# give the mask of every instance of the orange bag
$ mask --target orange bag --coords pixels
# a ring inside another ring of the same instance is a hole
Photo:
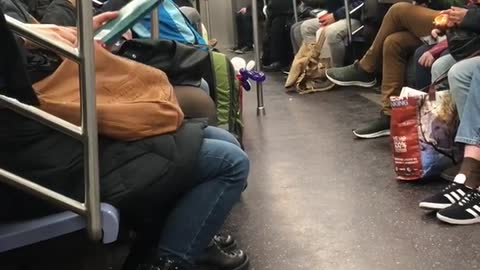
[[[157,69],[114,55],[96,44],[95,48],[97,113],[99,133],[112,138],[129,141],[176,131],[181,124],[184,116],[179,106],[172,87],[165,73]],[[40,101],[41,109],[65,120],[78,125],[80,121],[79,73],[77,64],[69,60],[65,60],[52,75],[33,85]]]

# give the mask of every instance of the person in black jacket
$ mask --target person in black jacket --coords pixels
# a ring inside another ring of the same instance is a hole
[[[210,253],[219,253],[216,245],[209,245],[222,225],[226,217],[244,189],[249,170],[249,160],[234,137],[226,131],[207,126],[203,123],[186,122],[176,132],[129,142],[113,140],[104,136],[99,136],[99,154],[101,197],[102,201],[112,204],[120,210],[123,224],[136,230],[139,235],[124,270],[166,269],[192,270],[201,265],[212,265]],[[83,146],[81,142],[6,109],[0,109],[0,167],[80,201],[83,201]],[[13,16],[17,6],[2,0],[0,4],[0,32],[3,48],[0,55],[0,77],[7,90],[0,93],[34,106],[39,104],[23,65],[26,60],[22,52],[27,44],[23,39],[17,38],[7,29],[2,8],[6,7]],[[0,221],[30,218],[58,211],[47,203],[2,184],[0,188],[0,202],[2,206]],[[38,33],[72,44],[76,42],[75,29],[52,25],[47,26],[29,25]],[[249,260],[243,252],[237,251],[230,256],[222,257],[221,265],[215,265],[223,269],[245,269]],[[98,27],[106,20],[115,17],[116,13],[101,14],[94,19],[94,26]],[[21,45],[20,51],[16,43]]]

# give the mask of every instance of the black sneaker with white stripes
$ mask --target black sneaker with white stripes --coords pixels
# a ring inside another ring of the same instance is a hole
[[[419,207],[432,210],[440,210],[448,207],[455,203],[459,202],[465,196],[473,190],[467,188],[463,185],[455,183],[452,183],[438,193],[420,202]]]
[[[471,190],[463,199],[449,207],[442,210],[437,213],[437,218],[444,222],[451,224],[458,225],[467,225],[476,223],[480,223],[480,192],[477,190]]]

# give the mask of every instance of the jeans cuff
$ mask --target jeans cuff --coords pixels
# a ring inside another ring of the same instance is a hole
[[[469,138],[457,135],[455,139],[455,141],[459,143],[463,143],[469,145],[480,145],[480,138],[476,139]]]

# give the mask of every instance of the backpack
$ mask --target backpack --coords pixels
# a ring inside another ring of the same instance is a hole
[[[211,59],[213,88],[211,90],[211,94],[217,106],[217,114],[218,126],[230,132],[242,143],[243,130],[242,111],[243,106],[242,104],[243,98],[241,89],[239,84],[235,77],[235,72],[229,58],[225,54],[213,51],[210,53]]]

